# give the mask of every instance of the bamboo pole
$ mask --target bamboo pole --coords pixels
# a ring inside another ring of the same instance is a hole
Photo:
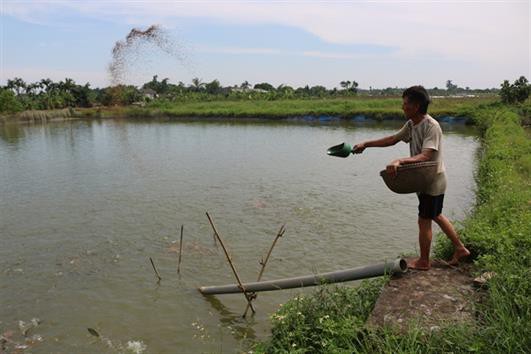
[[[285,224],[280,227],[280,228],[268,252],[266,258],[261,260],[260,262],[261,266],[261,269],[257,278],[258,283],[261,279],[266,266],[271,254],[274,247],[279,238],[282,237],[285,231]],[[249,304],[247,304],[247,306],[243,315],[245,318],[249,309]],[[253,297],[253,299],[256,299],[256,293]]]
[[[180,242],[179,253],[178,266],[177,271],[179,275],[180,273],[181,257],[182,253],[183,237],[183,231],[184,225],[181,225]]]
[[[218,248],[216,236],[214,231],[213,236],[214,244],[217,250],[217,248]]]
[[[151,257],[149,257],[151,264],[153,268],[158,279],[158,284],[162,278],[161,277]]]
[[[246,299],[253,313],[255,313],[256,312],[251,302],[252,300],[250,296],[246,291],[242,284],[241,280],[237,272],[230,256],[226,248],[222,239],[217,231],[213,222],[207,211],[206,215],[212,228],[213,228],[214,234],[214,235],[217,239],[222,247],[223,250],[230,265],[234,275],[235,275],[239,287]]]

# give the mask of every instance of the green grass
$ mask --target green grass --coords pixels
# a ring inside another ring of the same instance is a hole
[[[359,288],[341,287],[322,285],[309,297],[300,296],[291,300],[283,306],[271,318],[273,326],[271,340],[262,344],[257,348],[258,352],[274,353],[302,353],[347,352],[358,340],[365,333],[364,324],[373,307],[373,299],[377,297],[385,281],[382,279],[370,282],[365,282]]]
[[[180,102],[171,102],[167,100],[160,100],[154,101],[145,107],[133,106],[121,106],[82,108],[74,108],[76,118],[102,118],[125,117],[137,118],[164,117],[217,117],[221,118],[250,117],[280,119],[288,117],[313,116],[318,116],[322,115],[348,118],[358,115],[362,115],[379,120],[400,117],[404,116],[401,107],[402,101],[400,97],[393,98],[383,97],[364,97],[319,99],[251,100],[188,101]],[[470,117],[475,107],[491,104],[495,98],[435,98],[430,108],[431,114],[435,117],[447,115],[451,116]],[[19,113],[14,115],[0,116],[0,121],[15,120],[24,120],[23,115]]]
[[[470,115],[481,128],[483,142],[477,177],[478,184],[476,209],[464,223],[461,232],[464,243],[472,250],[476,272],[493,271],[496,275],[489,281],[486,302],[477,305],[478,310],[477,323],[474,327],[452,324],[436,332],[425,332],[413,324],[407,333],[398,334],[387,328],[373,329],[366,327],[365,322],[378,296],[382,280],[365,282],[357,289],[346,287],[328,287],[319,289],[304,299],[293,299],[273,316],[271,338],[255,347],[257,353],[440,353],[448,352],[457,353],[475,352],[486,353],[531,353],[531,190],[530,186],[531,164],[531,141],[521,125],[522,112],[526,112],[525,106],[517,109],[497,104],[485,104],[469,110]],[[447,257],[452,253],[451,246],[445,237],[438,237],[435,249],[436,257]],[[348,309],[345,313],[334,309]]]
[[[199,117],[251,117],[282,118],[290,116],[319,115],[325,115],[341,117],[349,117],[360,114],[377,119],[391,118],[404,115],[401,109],[401,98],[365,98],[337,99],[277,100],[273,101],[263,100],[254,100],[191,102],[178,102],[156,101],[145,108],[133,108],[130,115],[142,116]],[[434,99],[433,104],[430,109],[431,113],[436,116],[450,115],[467,116],[472,108],[480,104],[487,104],[492,102],[493,98],[445,98],[443,99]]]

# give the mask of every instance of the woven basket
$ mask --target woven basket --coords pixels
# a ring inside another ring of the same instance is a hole
[[[396,177],[394,178],[387,174],[386,170],[382,170],[380,174],[388,188],[394,192],[400,194],[424,192],[431,185],[437,174],[438,166],[438,162],[434,161],[427,161],[418,163],[403,165],[398,167]]]

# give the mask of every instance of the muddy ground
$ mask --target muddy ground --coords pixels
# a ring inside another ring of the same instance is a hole
[[[417,325],[426,330],[436,330],[444,326],[465,322],[474,325],[476,314],[475,306],[484,294],[484,290],[479,290],[473,284],[470,264],[463,264],[457,267],[450,266],[443,261],[433,261],[431,269],[427,271],[409,270],[405,274],[392,278],[382,292],[368,321],[369,325],[378,326],[388,325],[402,331],[410,325]]]

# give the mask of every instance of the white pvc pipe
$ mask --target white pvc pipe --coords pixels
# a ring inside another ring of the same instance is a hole
[[[403,273],[407,271],[407,262],[401,258],[391,262],[354,268],[326,273],[274,280],[257,282],[246,283],[242,284],[246,292],[252,292],[269,291],[319,285],[324,284],[349,281],[363,279],[380,276],[387,274]],[[242,289],[236,284],[230,284],[219,286],[208,286],[200,287],[199,290],[204,295],[218,294],[241,293]]]

